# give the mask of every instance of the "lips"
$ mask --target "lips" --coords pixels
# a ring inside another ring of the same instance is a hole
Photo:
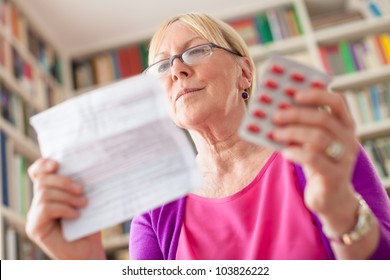
[[[177,100],[182,96],[188,94],[197,92],[204,89],[205,88],[183,88],[185,89],[181,89],[178,93],[176,97],[176,101]]]

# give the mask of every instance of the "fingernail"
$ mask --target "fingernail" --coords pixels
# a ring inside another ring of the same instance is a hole
[[[273,115],[272,117],[273,121],[277,121],[280,120],[281,116],[281,112],[280,114],[277,110]]]
[[[49,160],[48,159],[45,163],[45,168],[47,171],[51,171],[55,166],[55,163],[53,161]]]
[[[82,185],[78,184],[80,183],[73,182],[71,185],[71,187],[77,191],[82,191],[83,189]]]

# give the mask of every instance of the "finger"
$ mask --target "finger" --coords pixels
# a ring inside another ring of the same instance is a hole
[[[58,163],[50,159],[45,158],[41,158],[37,160],[28,168],[28,173],[31,179],[34,180],[39,176],[37,175],[48,173],[53,173],[57,171],[59,166]]]
[[[309,166],[312,172],[316,172],[322,174],[329,174],[333,168],[334,170],[336,163],[332,161],[322,153],[306,147],[290,146],[282,150],[283,156],[289,160],[297,163],[303,166]],[[338,167],[337,165],[337,169],[341,169]]]
[[[288,126],[282,127],[275,129],[272,133],[276,141],[286,143],[293,143],[304,146],[309,146],[313,149],[320,152],[324,151],[333,141],[332,137],[325,131],[319,128],[315,127],[308,127],[300,125],[290,125]]]
[[[40,224],[44,224],[48,221],[59,219],[74,219],[79,217],[80,213],[78,209],[68,205],[61,203],[48,203],[46,204],[40,204],[35,207],[35,211],[29,212],[28,219],[36,225]]]
[[[87,199],[85,196],[81,195],[74,195],[67,192],[65,192],[59,189],[46,189],[36,194],[37,198],[37,203],[46,204],[55,203],[59,203],[71,206],[75,208],[85,207],[87,204]]]
[[[316,109],[312,107],[293,107],[283,110],[277,110],[274,114],[272,119],[275,124],[279,126],[284,126],[294,124],[306,125],[314,127],[319,127],[325,130],[335,136],[339,137],[347,132],[353,131],[353,128],[348,129],[343,125],[332,115],[327,112]]]
[[[336,118],[340,120],[344,125],[349,127],[354,126],[354,122],[350,113],[347,105],[344,98],[343,98],[342,94],[336,93],[332,93],[324,91],[311,89],[311,90],[299,92],[294,96],[294,100],[299,104],[302,105],[320,107],[328,107],[331,109],[331,113],[336,116]]]
[[[34,192],[37,192],[42,189],[51,188],[56,188],[69,193],[75,194],[79,194],[83,193],[83,186],[70,178],[66,176],[54,174],[48,174],[37,177],[37,178],[34,182]]]

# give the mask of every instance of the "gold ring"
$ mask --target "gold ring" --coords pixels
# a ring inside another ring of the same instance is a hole
[[[325,150],[325,154],[331,159],[335,161],[338,161],[344,155],[345,149],[344,145],[341,143],[337,141],[333,141]]]

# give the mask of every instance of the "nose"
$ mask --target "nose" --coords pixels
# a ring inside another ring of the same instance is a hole
[[[183,62],[182,58],[180,57],[174,57],[171,62],[171,76],[173,80],[177,80],[180,78],[188,77],[189,76],[191,72],[191,68]],[[178,58],[178,60],[175,59]]]

